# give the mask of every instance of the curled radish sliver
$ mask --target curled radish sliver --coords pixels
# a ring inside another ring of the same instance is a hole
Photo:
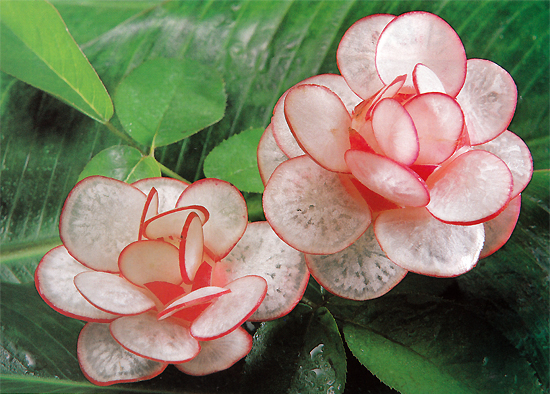
[[[72,256],[87,267],[98,270],[112,272],[118,272],[118,256],[123,248],[130,243],[138,239],[140,226],[140,221],[146,199],[146,195],[134,187],[114,179],[100,176],[92,176],[84,179],[73,188],[66,200],[60,217],[60,235],[64,245]]]
[[[367,300],[382,296],[389,291],[405,277],[407,271],[390,261],[381,249],[374,235],[371,225],[365,233],[355,242],[347,248],[335,254],[327,255],[306,255],[306,259],[309,270],[319,284],[332,293],[344,298],[355,300]]]
[[[158,319],[162,320],[172,315],[182,309],[214,300],[222,295],[229,293],[231,290],[213,286],[206,286],[208,287],[203,287],[190,293],[183,295],[172,301],[158,314]]]
[[[508,72],[496,64],[488,60],[478,59],[469,59],[467,63],[467,73],[464,86],[456,98],[463,110],[470,141],[472,145],[482,144],[493,139],[506,130],[514,115],[517,99],[517,88],[513,79]]]
[[[117,383],[141,381],[152,378],[162,373],[168,364],[158,362],[143,358],[128,351],[118,344],[111,335],[108,324],[94,323],[88,323],[82,330],[79,335],[77,348],[78,360],[82,370],[86,377],[93,383],[100,386],[111,385]]]
[[[187,218],[182,230],[179,250],[180,266],[181,273],[184,283],[188,284],[192,284],[196,273],[203,261],[204,245],[204,239],[202,223],[198,215],[192,212]]]
[[[475,266],[484,243],[484,229],[482,224],[466,226],[447,224],[436,219],[424,208],[406,208],[381,212],[374,223],[374,231],[381,248],[394,263],[409,271],[429,276],[444,277],[452,277],[465,273]]]
[[[143,230],[145,236],[149,239],[163,239],[168,242],[172,242],[179,243],[182,229],[190,214],[194,214],[200,218],[201,223],[206,223],[210,217],[208,210],[202,206],[197,205],[179,207],[155,216],[144,223]]]
[[[258,169],[264,186],[266,185],[272,173],[278,165],[287,160],[288,158],[277,144],[273,136],[273,129],[271,123],[263,133],[258,145],[257,152]]]
[[[195,376],[202,376],[227,369],[233,365],[249,353],[252,347],[252,337],[242,327],[238,327],[236,330],[223,337],[209,341],[200,342],[201,348],[201,352],[194,358],[188,362],[175,365],[179,370],[187,374]]]
[[[281,239],[294,248],[305,253],[316,254],[326,254],[335,253],[347,247],[361,236],[371,222],[371,215],[367,205],[357,191],[349,193],[354,187],[346,188],[337,173],[328,171],[318,165],[305,155],[283,162],[273,173],[263,194],[263,203],[266,219]]]
[[[433,92],[446,93],[445,89],[439,78],[437,76],[430,68],[420,63],[418,63],[415,67],[412,74],[413,82],[415,89],[418,94],[429,93]]]
[[[181,194],[190,184],[176,179],[164,177],[157,177],[153,178],[146,178],[132,183],[132,185],[140,190],[145,194],[148,195],[153,186],[158,191],[159,195],[159,212],[162,213],[175,208],[178,199]]]
[[[274,319],[289,313],[300,300],[307,286],[309,275],[305,262],[304,255],[283,242],[272,229],[267,222],[255,222],[249,224],[243,237],[228,256],[214,266],[212,278],[212,284],[219,286],[224,286],[237,278],[249,275],[260,275],[267,281],[267,292],[264,300],[258,309],[248,320],[261,321]]]
[[[69,254],[64,246],[58,246],[47,253],[41,260],[35,272],[35,282],[37,290],[46,303],[51,307],[63,315],[82,320],[100,322],[108,322],[114,319],[118,316],[99,309],[86,300],[78,290],[74,283],[74,279],[78,274],[86,272],[95,272],[81,264],[71,256]]]
[[[113,321],[110,325],[110,330],[112,335],[119,344],[129,351],[142,357],[155,361],[171,363],[179,363],[187,361],[195,357],[200,352],[200,346],[197,340],[190,335],[189,328],[179,324],[171,319],[158,321],[155,313],[150,312],[134,316],[125,316]]]
[[[505,209],[498,215],[494,218],[483,223],[485,231],[485,242],[479,258],[484,258],[492,254],[505,244],[511,236],[519,217],[521,205],[521,195],[517,195],[510,201]]]
[[[266,295],[267,287],[267,283],[261,276],[250,275],[236,279],[224,287],[232,292],[221,296],[192,322],[190,329],[192,336],[200,340],[212,340],[228,334],[237,328],[249,318],[258,308]]]
[[[92,271],[78,274],[74,279],[75,285],[80,293],[91,303],[98,308],[110,313],[122,315],[131,315],[145,312],[155,307],[155,303],[138,287],[132,284],[119,275],[101,272]]]
[[[153,187],[149,192],[147,196],[146,202],[141,216],[139,234],[138,240],[143,239],[144,234],[145,222],[149,219],[157,215],[158,215],[159,198],[157,190]]]

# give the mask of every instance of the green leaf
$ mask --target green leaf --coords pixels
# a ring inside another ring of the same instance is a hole
[[[484,321],[457,304],[434,297],[418,295],[390,295],[369,302],[362,313],[344,326],[345,340],[356,358],[385,383],[405,394],[442,393],[454,394],[479,393],[491,394],[522,393],[528,394],[543,393],[530,365],[509,342]]]
[[[188,137],[202,129],[219,121],[224,116],[226,97],[223,81],[216,71],[205,65],[188,59],[184,60],[158,58],[144,63],[135,69],[120,83],[115,96],[115,102],[119,119],[130,136],[140,143],[153,147],[164,146]]]
[[[244,131],[231,137],[214,148],[206,158],[204,164],[204,171],[206,176],[221,179],[230,182],[242,191],[249,192],[262,193],[264,188],[259,172],[258,168],[256,152],[259,141],[264,131],[265,130],[257,128]]]
[[[346,361],[345,354],[338,328],[331,314],[325,308],[321,308],[314,312],[310,312],[308,308],[300,306],[289,315],[284,318],[262,324],[255,334],[253,349],[246,359],[244,393],[298,393],[302,394],[323,392],[342,393],[344,389],[346,373]]]
[[[108,148],[98,153],[86,166],[78,178],[79,181],[89,176],[96,175],[100,175],[117,179],[128,183],[132,183],[141,179],[162,176],[158,162],[152,156],[144,156],[135,148],[123,145]]]
[[[98,76],[71,36],[58,12],[51,4],[44,0],[22,1],[6,0],[1,3],[2,18],[0,28],[2,43],[0,51],[2,70],[25,82],[45,91],[55,96],[94,119],[104,123],[113,116],[113,107],[110,97]]]

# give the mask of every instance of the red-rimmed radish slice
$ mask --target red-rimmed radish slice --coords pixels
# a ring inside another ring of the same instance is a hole
[[[510,201],[508,205],[499,215],[492,219],[483,223],[485,231],[485,242],[479,258],[484,258],[492,254],[501,248],[509,239],[515,227],[520,214],[521,204],[521,195],[518,195]]]
[[[383,82],[388,83],[399,75],[408,74],[407,80],[403,88],[414,93],[412,73],[416,64],[421,63],[430,68],[440,79],[447,93],[453,97],[457,95],[464,83],[466,72],[466,54],[460,38],[450,25],[438,16],[427,12],[418,11],[403,14],[392,20],[380,34],[376,50],[375,62],[378,73]]]
[[[484,242],[484,232],[483,225],[463,226],[447,224],[436,219],[424,208],[406,208],[382,212],[374,222],[374,231],[381,248],[392,261],[406,270],[425,275],[439,277],[451,277],[463,274],[473,268],[477,262]]]
[[[192,205],[188,206],[182,206],[160,214],[150,219],[144,223],[144,235],[149,239],[163,239],[168,242],[171,241],[175,241],[179,242],[181,235],[182,229],[190,214],[194,214],[198,216],[203,224],[208,221],[210,215],[207,209],[199,205]]]
[[[415,162],[419,154],[419,141],[415,126],[411,117],[402,105],[397,101],[391,98],[387,98],[380,101],[373,110],[372,121],[372,126],[374,135],[381,149],[387,157],[407,166]]]
[[[58,246],[47,253],[41,260],[35,272],[35,282],[37,290],[46,303],[55,310],[63,315],[85,321],[108,322],[119,316],[102,311],[91,304],[80,294],[74,283],[74,278],[79,274],[85,272],[95,272],[81,264],[71,256],[69,254],[64,246]]]
[[[187,361],[195,357],[200,352],[200,346],[197,340],[190,335],[189,328],[181,325],[171,319],[158,321],[154,312],[148,312],[134,316],[125,316],[113,321],[110,325],[110,330],[112,335],[117,342],[127,350],[140,356],[154,361],[172,363],[179,363]]]
[[[441,163],[447,159],[455,152],[457,145],[462,133],[464,122],[464,116],[458,103],[451,97],[445,94],[439,93],[426,93],[415,97],[406,103],[404,107],[410,115],[415,125],[419,141],[420,151],[415,164],[437,164]]]
[[[92,323],[87,323],[81,331],[78,339],[77,350],[78,358],[81,369],[89,381],[98,386],[105,386],[118,383],[133,382],[150,379],[160,374],[165,369],[168,364],[157,362],[147,359],[141,357],[129,352],[117,343],[111,335],[108,324]]]
[[[238,327],[237,329],[229,334],[215,340],[200,342],[201,348],[201,352],[195,358],[188,362],[180,364],[175,364],[175,367],[186,374],[194,376],[202,376],[228,369],[238,361],[247,355],[250,351],[252,347],[252,337],[242,327]]]
[[[279,147],[274,139],[272,125],[270,124],[264,132],[258,144],[257,153],[258,169],[264,186],[266,185],[272,173],[278,165],[289,159]]]
[[[372,151],[379,154],[383,154],[382,148],[379,146],[378,142],[375,137],[371,118],[370,120],[365,121],[357,131],[357,132],[365,141],[369,147]],[[352,131],[350,131],[350,142],[352,135]],[[369,151],[369,149],[360,148],[362,150]],[[350,145],[350,149],[356,149]],[[353,130],[355,129],[350,129]]]
[[[471,144],[477,145],[491,140],[506,130],[513,117],[517,101],[517,88],[513,79],[508,72],[496,64],[488,60],[478,59],[469,59],[467,63],[467,74],[464,86],[458,95],[457,100],[463,110]]]
[[[425,182],[418,175],[408,168],[386,157],[367,152],[355,150],[350,150],[346,153],[345,157],[353,176],[369,189],[391,201],[399,205],[417,207],[426,206],[430,200],[430,196]]]
[[[377,103],[385,98],[397,98],[398,93],[406,81],[406,75],[402,75],[397,77],[389,84],[383,88],[374,96],[370,99],[365,101],[356,107],[354,115],[352,119],[352,128],[361,128],[361,124],[372,117],[373,110]]]
[[[433,92],[446,93],[445,89],[439,78],[437,76],[431,69],[423,64],[419,63],[415,67],[412,74],[413,82],[415,89],[418,94],[429,93]]]
[[[355,178],[352,176],[350,177],[351,183],[359,192],[363,198],[364,198],[372,212],[377,212],[390,209],[395,209],[400,208],[400,206],[378,194],[368,188]]]
[[[141,217],[146,197],[141,191],[132,186],[117,180],[100,176],[92,176],[84,179],[73,188],[66,200],[60,217],[60,235],[63,243],[71,255],[80,262],[92,269],[110,272],[118,272],[118,257],[121,251],[125,246],[138,239]]]
[[[326,87],[337,95],[343,103],[347,110],[351,114],[356,106],[363,100],[352,91],[346,82],[346,81],[341,75],[333,74],[320,74],[306,79],[296,85],[311,84],[318,85]]]
[[[239,190],[229,183],[218,179],[207,178],[195,182],[184,191],[178,201],[177,206],[183,206],[197,204],[205,207],[210,214],[210,219],[203,225],[204,239],[204,244],[216,262],[226,256],[242,236],[246,228],[248,221],[248,213],[246,203],[242,195]]]
[[[118,275],[107,273],[106,272],[84,272],[75,276],[74,281],[75,285],[80,293],[92,304],[98,308],[109,313],[124,315],[133,315],[145,312],[155,307],[155,302],[146,295],[139,288]]]
[[[273,135],[276,143],[284,154],[289,158],[300,156],[305,153],[299,145],[291,131],[286,119],[284,109],[285,101],[288,91],[286,91],[279,99],[274,108],[273,115],[271,122],[273,130]]]
[[[178,285],[173,284],[168,282],[160,281],[154,281],[143,284],[158,300],[162,306],[162,307],[174,299],[186,293],[185,289]]]
[[[256,310],[260,305],[266,295],[267,287],[267,283],[261,276],[249,275],[235,280],[224,287],[232,292],[219,297],[210,307],[209,307],[195,319],[191,325],[191,334],[196,338],[200,340],[213,340],[229,333],[234,330],[247,320]]]
[[[367,99],[381,89],[384,85],[376,70],[375,63],[375,52],[379,35],[390,21],[395,18],[393,15],[383,14],[376,14],[361,19],[353,24],[346,32],[342,38],[338,47],[336,56],[339,70],[352,90],[362,98]]]
[[[358,193],[351,190],[353,186],[346,188],[340,179],[339,174],[328,171],[319,166],[307,156],[301,156],[287,161],[278,166],[267,185],[263,197],[264,212],[269,223],[282,240],[294,248],[303,252],[313,254],[324,254],[335,253],[345,248],[359,238],[371,223],[371,215],[368,206]]]
[[[258,309],[249,319],[253,321],[262,321],[275,319],[288,314],[300,300],[307,286],[309,275],[305,262],[303,254],[292,248],[282,241],[280,239],[267,222],[256,222],[249,224],[243,237],[228,256],[214,266],[212,281],[217,286],[224,286],[237,278],[249,275],[260,275],[267,281],[267,293],[264,300]]]
[[[184,283],[191,284],[199,267],[203,263],[204,241],[202,222],[198,215],[194,213],[190,213],[182,229],[179,252],[181,273]]]
[[[169,303],[157,316],[158,320],[162,320],[183,309],[213,301],[222,295],[229,293],[229,289],[213,286],[207,286],[209,287],[204,287],[182,296]]]
[[[474,224],[489,220],[503,210],[509,200],[513,184],[511,172],[503,161],[491,153],[481,150],[473,150],[462,154],[446,165],[434,172],[426,181],[430,194],[431,199],[427,207],[430,213],[440,220],[448,223],[461,224]]]
[[[477,146],[474,148],[484,150],[494,154],[504,161],[510,170],[513,178],[513,188],[511,198],[513,198],[523,191],[531,179],[533,171],[533,163],[531,154],[528,147],[519,136],[507,130],[496,138],[486,143]]]
[[[196,273],[192,286],[192,291],[196,290],[200,288],[208,286],[211,284],[212,274],[212,267],[209,263],[205,261],[199,267]]]
[[[348,171],[343,155],[350,148],[349,135],[348,131],[351,124],[351,118],[346,108],[338,96],[326,87],[315,85],[298,85],[291,89],[286,96],[284,107],[285,115],[292,132],[303,150],[320,165],[330,171],[344,172]]]
[[[149,192],[142,214],[140,223],[140,227],[138,240],[142,239],[144,235],[144,225],[146,221],[159,214],[158,213],[159,199],[157,190],[153,187]]]
[[[159,192],[159,211],[160,213],[168,211],[175,208],[177,200],[181,194],[190,184],[176,179],[163,177],[146,178],[131,184],[147,195],[153,187]]]
[[[177,285],[181,284],[182,280],[179,262],[179,252],[178,248],[171,244],[160,240],[144,240],[132,243],[125,248],[120,255],[119,264],[120,270],[123,276],[135,285],[142,286],[146,283],[158,281],[168,282]]]
[[[332,293],[341,297],[354,300],[366,300],[380,297],[389,291],[405,277],[407,271],[390,261],[381,249],[374,235],[371,225],[365,233],[354,243],[342,251],[332,255],[306,255],[307,265],[312,275],[320,285]]]

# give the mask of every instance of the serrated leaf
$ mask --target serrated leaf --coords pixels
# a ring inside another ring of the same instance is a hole
[[[258,329],[254,337],[253,349],[246,359],[244,387],[243,391],[247,393],[297,393],[304,394],[322,392],[343,393],[345,384],[346,366],[345,353],[337,326],[331,314],[323,307],[312,313],[306,307],[298,307],[292,313],[281,319],[265,323]]]
[[[142,144],[154,147],[167,145],[188,137],[204,128],[218,122],[224,115],[226,98],[223,81],[216,71],[204,64],[188,59],[183,60],[158,58],[143,63],[129,74],[119,85],[115,97],[115,102],[118,116],[125,129],[131,137]]]
[[[385,383],[403,393],[445,393],[449,394],[484,393],[488,394],[523,393],[527,394],[542,393],[542,389],[530,365],[509,342],[484,321],[457,304],[436,297],[417,295],[389,295],[368,304],[365,310],[351,322],[344,325],[345,340],[356,358]]]
[[[258,144],[264,130],[258,128],[246,130],[235,135],[224,141],[211,151],[204,161],[204,172],[207,177],[218,178],[229,182],[233,184],[242,191],[257,193],[262,193],[264,188],[259,172],[256,153]]]
[[[144,156],[135,148],[123,145],[108,148],[98,153],[86,166],[78,178],[78,182],[88,176],[100,175],[117,179],[128,183],[132,183],[141,179],[154,177],[158,177],[162,174],[158,163],[152,156]]]
[[[0,48],[1,70],[53,95],[100,122],[107,122],[113,114],[113,106],[109,95],[95,71],[72,38],[58,12],[51,4],[43,0],[23,1],[6,0],[1,3],[2,20],[1,25],[2,46]]]

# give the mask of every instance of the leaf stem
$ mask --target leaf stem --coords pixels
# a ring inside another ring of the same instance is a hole
[[[147,156],[147,153],[143,151],[143,149],[129,136],[124,132],[118,129],[109,121],[108,121],[103,124],[110,130],[108,131],[110,131],[127,143],[131,146],[139,150],[142,155]]]

